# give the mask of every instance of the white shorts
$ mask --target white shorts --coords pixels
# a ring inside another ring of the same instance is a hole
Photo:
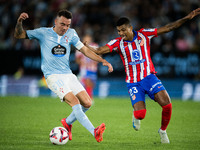
[[[85,89],[74,74],[55,74],[48,76],[48,78],[46,80],[48,86],[50,90],[51,90],[55,93],[57,94],[61,101],[63,101],[64,96],[68,93],[71,92],[75,95],[82,91],[86,90]]]

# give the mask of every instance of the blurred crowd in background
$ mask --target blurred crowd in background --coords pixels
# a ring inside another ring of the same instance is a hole
[[[85,34],[89,34],[93,37],[93,41],[102,46],[114,38],[118,37],[115,23],[119,17],[125,16],[129,17],[135,30],[142,28],[154,28],[163,26],[185,16],[193,10],[200,7],[200,0],[0,0],[0,85],[0,95],[4,95],[16,93],[30,93],[32,97],[39,95],[39,91],[38,86],[42,88],[44,83],[40,67],[41,61],[40,56],[39,45],[36,40],[18,40],[13,37],[16,23],[20,13],[24,12],[28,13],[29,18],[23,22],[24,30],[42,27],[52,27],[54,24],[54,20],[58,11],[62,9],[67,9],[72,12],[73,16],[71,27],[75,29],[82,41]],[[151,52],[152,60],[156,69],[158,77],[167,78],[163,81],[167,89],[172,89],[169,93],[174,97],[183,97],[184,100],[191,98],[199,100],[200,82],[200,15],[192,20],[186,23],[178,29],[169,33],[159,36],[151,41]],[[103,95],[112,94],[124,95],[119,90],[124,83],[125,75],[124,69],[119,55],[107,54],[103,57],[112,64],[114,69],[113,73],[108,74],[106,67],[99,65],[98,70],[98,83],[96,93],[99,89],[103,89]],[[75,51],[73,46],[72,48],[70,64],[73,72],[78,75],[79,68],[75,61]],[[18,85],[27,85],[22,88]],[[108,80],[110,76],[113,80]],[[31,75],[31,77],[26,75]],[[127,95],[126,90],[125,95]]]
[[[199,0],[135,0],[134,1],[128,0],[57,0],[0,0],[0,50],[38,50],[38,43],[34,41],[16,40],[13,35],[16,22],[21,12],[26,12],[29,14],[29,18],[24,23],[24,29],[32,29],[43,26],[49,27],[53,26],[56,13],[61,9],[68,9],[73,13],[72,28],[75,28],[81,38],[86,33],[91,34],[96,42],[101,46],[105,44],[113,38],[118,36],[115,27],[115,23],[118,18],[122,16],[126,16],[130,18],[134,29],[137,30],[143,27],[146,28],[159,27],[183,17],[196,8],[200,7]],[[195,19],[192,22],[188,23],[176,31],[171,32],[155,39],[152,43],[152,51],[161,51],[167,53],[173,51],[199,51],[200,47],[200,26],[200,22]]]
[[[10,63],[10,58],[14,63],[12,65],[4,67],[0,72],[0,74],[12,74],[18,70],[25,71],[26,74],[36,74],[41,73],[40,67],[39,48],[39,43],[35,40],[16,40],[13,35],[16,23],[20,13],[25,12],[30,16],[23,23],[25,30],[43,27],[52,27],[54,24],[54,20],[58,11],[62,9],[67,9],[71,11],[73,15],[72,23],[71,27],[75,29],[82,41],[84,35],[89,34],[93,37],[93,41],[102,46],[104,45],[112,39],[118,37],[118,36],[115,24],[119,17],[125,16],[129,17],[134,28],[134,30],[138,30],[141,28],[153,28],[160,27],[177,20],[185,16],[193,10],[200,7],[200,0],[116,0],[37,0],[0,0],[0,52],[1,66],[4,66]],[[199,16],[185,24],[176,30],[160,36],[151,41],[151,53],[153,61],[159,76],[168,78],[181,77],[200,79],[200,18]],[[110,76],[117,75],[125,75],[122,63],[118,55],[108,54],[104,57],[113,65],[115,72]],[[73,72],[78,73],[78,65],[75,64],[74,47],[72,47],[71,66]],[[104,66],[99,65],[99,76],[104,76],[108,77],[108,73]]]

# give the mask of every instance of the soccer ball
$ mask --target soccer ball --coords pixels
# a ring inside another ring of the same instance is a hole
[[[56,127],[52,129],[49,135],[50,140],[51,142],[52,143],[56,145],[63,145],[67,143],[69,139],[68,132],[65,128],[61,127]]]

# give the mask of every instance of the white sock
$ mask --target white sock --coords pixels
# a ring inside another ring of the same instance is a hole
[[[66,123],[69,125],[73,124],[73,123],[77,120],[73,111],[72,112],[66,119]],[[81,105],[82,109],[82,110],[84,113],[88,110],[90,109],[88,108],[86,108]]]
[[[73,108],[72,106],[73,112],[76,118],[89,132],[94,136],[94,129],[95,129],[93,125],[83,111],[80,104],[76,104],[78,105],[74,105]]]

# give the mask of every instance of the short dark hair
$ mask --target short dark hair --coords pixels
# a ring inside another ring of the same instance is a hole
[[[116,23],[116,26],[120,26],[125,24],[126,25],[132,25],[130,23],[130,19],[126,17],[121,17],[121,19],[120,17]]]
[[[58,18],[59,17],[61,17],[62,16],[68,19],[72,19],[72,13],[69,11],[65,9],[61,10],[57,13]]]

